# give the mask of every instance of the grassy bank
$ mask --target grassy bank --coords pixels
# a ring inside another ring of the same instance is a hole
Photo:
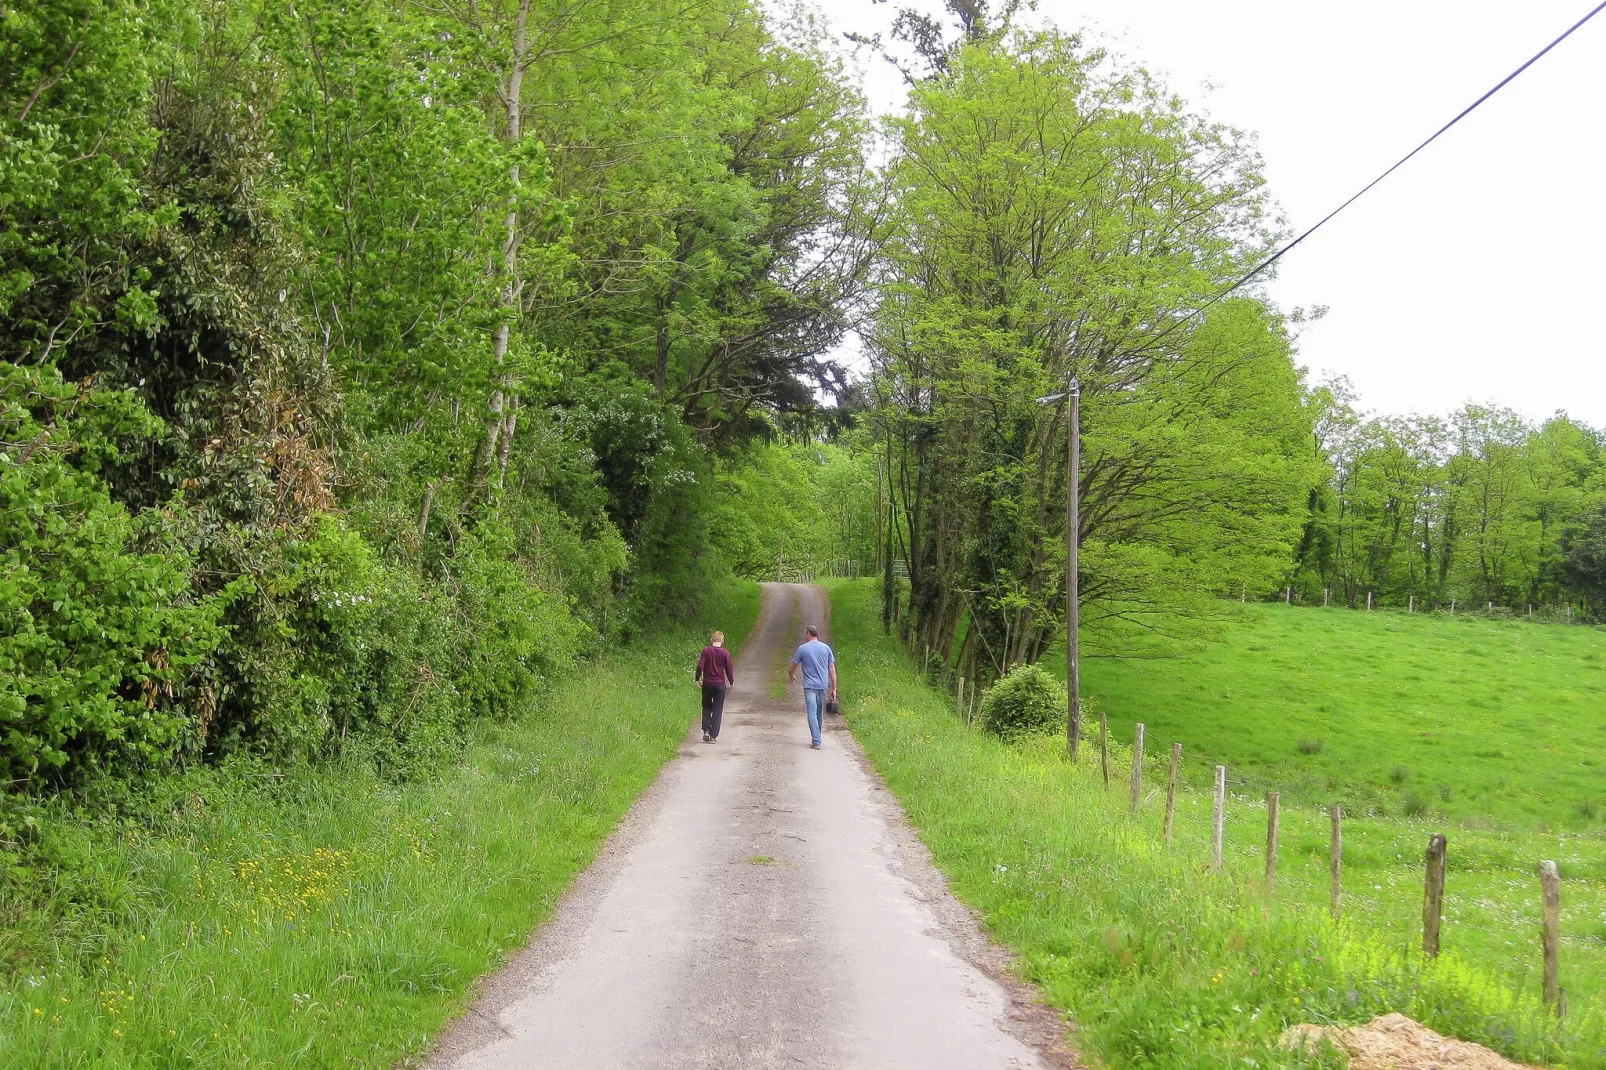
[[[1339,925],[1326,919],[1326,832],[1321,813],[1296,807],[1285,809],[1279,882],[1273,895],[1262,890],[1264,811],[1247,797],[1232,799],[1224,874],[1207,869],[1210,800],[1189,791],[1179,800],[1175,840],[1168,849],[1161,836],[1162,796],[1150,787],[1139,815],[1127,814],[1123,772],[1106,796],[1093,763],[1066,764],[1056,738],[1011,747],[965,727],[953,714],[951,696],[931,688],[909,667],[898,645],[881,637],[873,582],[834,585],[832,626],[843,674],[844,709],[856,736],[900,799],[960,897],[979,912],[994,935],[1020,953],[1024,974],[1076,1020],[1083,1050],[1115,1066],[1295,1065],[1301,1061],[1275,1045],[1291,1022],[1355,1022],[1397,1009],[1448,1033],[1489,1044],[1519,1059],[1584,1067],[1606,1066],[1606,1026],[1602,1022],[1601,872],[1593,845],[1562,836],[1513,839],[1491,831],[1453,835],[1444,956],[1426,967],[1415,952],[1426,824],[1384,817],[1350,821],[1346,832],[1347,909]],[[1573,1012],[1563,1028],[1554,1025],[1537,1000],[1538,894],[1533,861],[1558,856],[1564,871],[1564,979]],[[1116,769],[1130,761],[1130,751],[1116,748]],[[1150,767],[1148,784],[1161,785],[1162,770]]]
[[[1191,657],[1148,661],[1090,658],[1084,666],[1085,695],[1123,730],[1142,720],[1154,738],[1184,743],[1202,783],[1209,762],[1219,761],[1309,799],[1343,799],[1351,808],[1406,815],[1440,815],[1463,825],[1585,831],[1606,828],[1606,722],[1599,715],[1599,696],[1606,693],[1606,631],[1596,628],[1457,615],[1230,604],[1232,616],[1213,643]],[[1045,663],[1063,674],[1063,655],[1050,655]]]
[[[688,677],[706,623],[716,623],[735,639],[747,635],[759,608],[756,584],[729,587],[697,627],[601,658],[585,667],[516,723],[482,729],[457,765],[428,782],[388,783],[361,769],[321,768],[274,777],[271,770],[242,766],[177,780],[161,804],[140,800],[138,818],[55,814],[43,831],[59,864],[43,897],[6,904],[0,950],[10,967],[0,999],[0,1062],[2,1066],[128,1068],[258,1065],[332,1067],[409,1065],[479,977],[521,946],[683,737],[698,708]]]

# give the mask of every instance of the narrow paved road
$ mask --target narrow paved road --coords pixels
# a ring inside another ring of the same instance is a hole
[[[768,697],[806,623],[817,623],[828,638],[828,601],[818,587],[769,584],[754,631],[741,649],[719,743],[704,746],[694,724],[683,747],[525,952],[487,985],[474,1008],[449,1031],[429,1065],[439,1070],[509,1070],[513,1068],[800,1067],[1023,1068],[1065,1064],[1052,1016],[1031,1006],[1017,984],[998,980],[1000,959],[951,896],[838,717],[829,720],[823,751],[812,752],[797,686],[782,701]],[[687,686],[688,719],[695,719],[696,696]]]

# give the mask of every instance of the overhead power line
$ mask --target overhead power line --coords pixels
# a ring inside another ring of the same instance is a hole
[[[1599,4],[1465,108],[1404,156],[1302,233],[1278,249],[1269,257],[1167,330],[1166,334],[1231,294],[1264,272],[1280,259],[1457,124],[1606,8],[1606,0]]]

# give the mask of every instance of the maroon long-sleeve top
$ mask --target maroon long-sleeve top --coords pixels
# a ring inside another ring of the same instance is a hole
[[[717,686],[727,686],[734,683],[734,672],[733,661],[729,652],[726,648],[709,645],[703,649],[693,679],[700,683]]]

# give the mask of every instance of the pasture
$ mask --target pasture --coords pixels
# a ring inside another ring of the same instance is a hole
[[[1602,829],[1606,811],[1606,630],[1528,620],[1225,603],[1220,640],[1187,657],[1147,660],[1089,658],[1083,663],[1084,695],[1092,709],[1109,712],[1113,736],[1129,740],[1134,722],[1145,722],[1151,753],[1183,742],[1191,782],[1203,787],[1215,762],[1226,763],[1238,782],[1311,802],[1342,802],[1350,812],[1447,820],[1461,827],[1589,832]],[[1052,655],[1045,662],[1063,675],[1062,661]]]

